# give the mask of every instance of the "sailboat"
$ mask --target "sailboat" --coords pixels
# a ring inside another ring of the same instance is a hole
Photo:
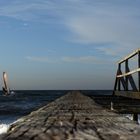
[[[5,96],[10,95],[15,93],[12,91],[11,92],[8,86],[8,77],[6,72],[3,72],[3,82],[4,86],[2,88],[4,95],[7,95]]]

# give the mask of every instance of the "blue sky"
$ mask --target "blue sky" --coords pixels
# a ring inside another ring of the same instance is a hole
[[[139,40],[140,32],[140,0],[58,0],[5,0],[1,0],[0,3],[0,74],[4,71],[8,72],[9,78],[9,84],[11,88],[18,89],[113,89],[116,70],[116,62],[123,57],[123,56],[140,47],[140,38]],[[0,82],[2,85],[2,79]]]

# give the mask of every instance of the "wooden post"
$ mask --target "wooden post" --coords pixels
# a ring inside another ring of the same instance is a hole
[[[125,57],[125,58],[118,62],[118,74],[117,74],[114,87],[114,91],[123,91],[123,90],[125,91],[129,91],[129,83],[132,89],[132,91],[137,92],[139,92],[140,94],[140,49],[138,49],[131,54]],[[138,68],[133,70],[130,70],[129,67],[129,59],[135,56],[138,55]],[[138,73],[138,81],[137,83],[139,84],[136,84],[132,74],[135,74],[133,73]],[[126,64],[125,65],[125,72],[122,72],[121,67],[122,63]],[[112,94],[114,95],[115,92]]]
[[[118,79],[118,91],[122,90],[121,89],[121,81],[119,77]],[[118,67],[118,71],[120,74],[121,70],[121,63],[119,63]]]
[[[139,114],[135,113],[133,115],[133,121],[139,122],[138,121],[138,115]]]
[[[128,65],[128,58],[125,62],[125,72],[128,73],[129,72]],[[128,91],[128,76],[126,76],[125,79],[126,86],[125,87],[126,89],[124,90]]]
[[[119,68],[117,71],[115,82],[114,88],[113,95],[115,95],[115,91],[118,90],[117,87],[119,78],[116,77],[119,75]]]
[[[138,73],[138,90],[140,93],[140,70]],[[140,68],[140,51],[138,51],[138,68]]]
[[[114,109],[114,105],[112,101],[111,102],[111,107],[110,108],[112,112]]]

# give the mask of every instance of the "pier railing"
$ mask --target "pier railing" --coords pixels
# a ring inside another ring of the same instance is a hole
[[[134,98],[140,99],[140,49],[138,49],[132,53],[124,58],[118,62],[118,68],[116,76],[115,84],[114,89],[114,95],[124,96]],[[138,60],[137,58],[138,63],[138,67],[136,69],[132,70],[130,70],[129,65],[129,60],[137,55]],[[134,79],[133,75],[134,73],[138,73],[137,81],[137,83]],[[123,74],[122,69],[122,64],[126,65],[125,66],[125,71]],[[130,89],[131,87],[131,91]]]

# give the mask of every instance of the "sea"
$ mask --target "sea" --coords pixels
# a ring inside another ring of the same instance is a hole
[[[40,91],[35,90],[31,90],[29,91],[25,90],[21,90],[19,91],[15,91],[15,94],[7,96],[4,96],[2,91],[0,91],[0,134],[8,132],[7,131],[7,130],[11,124],[15,122],[23,116],[27,115],[31,112],[47,104],[64,95],[70,91],[66,90],[38,90]],[[91,97],[94,95],[112,95],[112,91],[110,90],[87,90],[83,93]]]

